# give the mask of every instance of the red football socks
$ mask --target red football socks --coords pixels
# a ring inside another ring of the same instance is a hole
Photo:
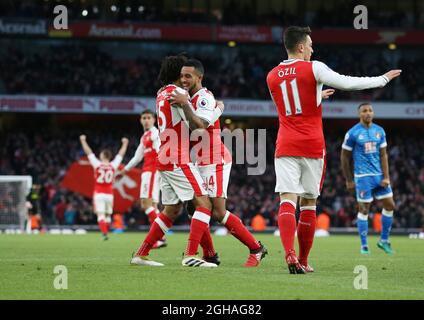
[[[172,225],[173,221],[163,213],[160,213],[156,220],[152,224],[150,228],[149,232],[145,239],[143,243],[138,250],[136,254],[138,256],[147,256],[155,243],[164,236],[165,232],[167,232]]]
[[[211,211],[206,208],[202,207],[198,207],[194,213],[192,217],[190,228],[190,232],[189,236],[188,243],[185,254],[188,256],[192,256],[196,255],[201,238],[202,240],[203,234],[208,230],[211,215]]]
[[[294,239],[296,231],[296,219],[295,217],[296,205],[293,201],[287,200],[283,200],[280,205],[278,216],[278,226],[279,228],[281,241],[285,250],[286,256],[290,252],[294,251]]]
[[[150,224],[151,226],[158,215],[155,208],[152,206],[145,210],[145,213],[147,216]]]
[[[314,206],[309,207],[301,207],[300,209],[301,211],[297,230],[297,234],[299,247],[299,260],[302,265],[308,265],[308,256],[312,246],[314,238],[316,226],[316,207]]]
[[[213,242],[209,228],[207,228],[207,229],[204,233],[200,241],[200,246],[202,247],[203,251],[203,256],[206,257],[211,257],[215,256],[216,252],[214,248]]]
[[[108,223],[105,222],[107,221],[101,220],[99,221],[98,222],[98,223],[100,230],[101,231],[103,235],[107,235],[109,230],[108,231],[109,227],[108,229]]]
[[[252,251],[259,250],[260,246],[258,242],[248,230],[237,216],[228,211],[227,212],[222,222],[231,234],[241,242],[245,245]]]

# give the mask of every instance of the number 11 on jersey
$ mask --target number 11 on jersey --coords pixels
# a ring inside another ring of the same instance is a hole
[[[301,114],[302,112],[302,108],[300,103],[300,99],[297,84],[296,79],[294,79],[290,81],[290,85],[292,92],[292,96],[294,101],[295,107],[295,114]],[[282,94],[285,108],[286,116],[291,116],[292,112],[288,93],[287,82],[285,79],[280,85],[281,91],[282,89]]]

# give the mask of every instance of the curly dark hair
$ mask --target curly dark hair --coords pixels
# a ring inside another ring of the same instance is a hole
[[[187,60],[187,56],[181,54],[174,56],[168,56],[162,61],[161,68],[159,74],[158,79],[161,85],[165,85],[173,83],[180,78],[181,70]]]

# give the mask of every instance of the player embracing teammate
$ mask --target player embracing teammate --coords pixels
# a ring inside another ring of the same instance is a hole
[[[220,117],[216,118],[216,100],[210,91],[202,86],[202,81],[204,74],[204,68],[201,62],[195,59],[189,59],[184,65],[181,71],[181,85],[189,92],[174,91],[171,101],[172,105],[181,107],[192,130],[200,139],[192,146],[196,157],[196,164],[212,204],[213,218],[226,227],[230,233],[246,246],[249,250],[249,256],[244,266],[249,267],[258,266],[267,253],[267,249],[249,232],[238,217],[226,209],[227,190],[229,181],[232,163],[232,156],[221,139]],[[208,232],[204,236],[202,245],[205,257],[212,257],[216,254]]]
[[[311,30],[307,28],[291,26],[284,31],[284,45],[288,54],[288,59],[282,62],[268,73],[267,82],[270,93],[278,111],[279,121],[279,129],[276,144],[275,158],[276,186],[275,191],[280,194],[280,206],[278,216],[278,224],[282,243],[285,250],[285,257],[290,273],[298,273],[313,272],[313,268],[308,264],[308,258],[314,239],[316,220],[316,200],[320,194],[325,172],[325,145],[322,124],[322,113],[321,98],[323,84],[341,90],[358,90],[383,87],[390,81],[400,75],[401,70],[392,70],[381,76],[373,77],[353,77],[338,74],[321,62],[310,60],[313,51],[312,47]],[[300,198],[300,216],[297,228],[295,214],[299,196]],[[294,240],[296,229],[299,246],[299,256],[297,256],[294,247]]]

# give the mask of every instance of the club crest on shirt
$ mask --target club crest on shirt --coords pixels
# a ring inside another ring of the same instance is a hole
[[[381,135],[381,134],[377,132],[375,135],[377,139],[380,139]]]
[[[364,139],[364,136],[361,134],[359,134],[358,139],[360,140]]]

